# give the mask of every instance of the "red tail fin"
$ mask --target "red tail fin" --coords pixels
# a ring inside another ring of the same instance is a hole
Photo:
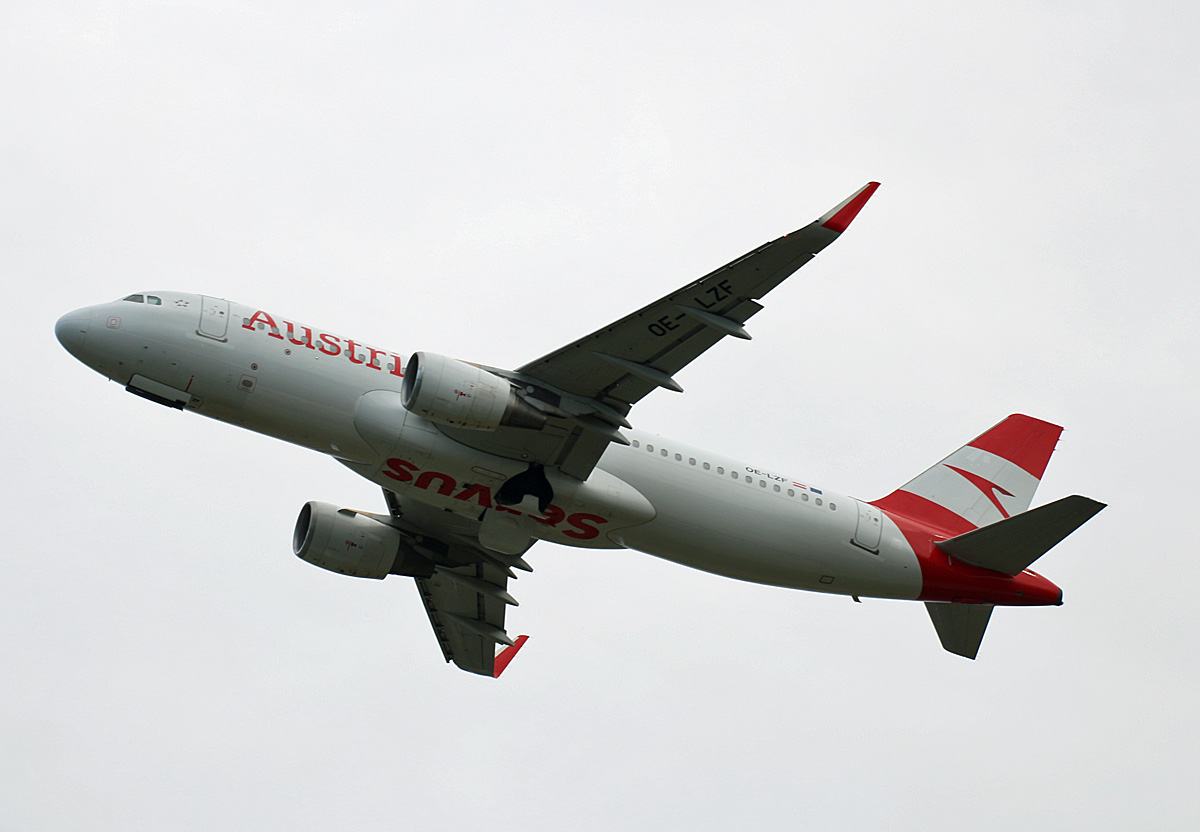
[[[1028,508],[1062,431],[1059,426],[1021,414],[1013,414],[874,505],[892,514],[903,516],[952,536],[1007,518]]]

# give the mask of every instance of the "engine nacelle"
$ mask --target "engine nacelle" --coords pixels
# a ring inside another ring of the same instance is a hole
[[[539,429],[546,423],[546,415],[518,397],[509,381],[474,365],[433,353],[416,352],[409,359],[401,389],[402,403],[407,410],[435,422],[453,427],[492,432],[502,426]]]
[[[433,564],[411,549],[396,529],[367,515],[321,502],[310,501],[302,508],[294,530],[293,549],[298,557],[317,566],[341,574],[380,580],[390,574],[400,574],[427,577],[433,573]]]

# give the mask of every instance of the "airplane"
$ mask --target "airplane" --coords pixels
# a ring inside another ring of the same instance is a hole
[[[407,356],[217,297],[169,291],[145,291],[68,313],[56,323],[56,337],[69,354],[137,396],[170,408],[188,410],[326,454],[382,488],[387,512],[367,512],[311,500],[301,508],[293,534],[294,554],[323,569],[360,578],[413,577],[445,659],[470,673],[498,678],[528,639],[506,632],[506,608],[517,605],[507,582],[532,569],[524,556],[538,540],[591,549],[630,548],[701,570],[749,582],[837,595],[924,601],[944,650],[974,660],[995,606],[1062,605],[1061,589],[1029,566],[1106,506],[1077,494],[1029,509],[1062,428],[1027,415],[1011,415],[893,492],[875,501],[860,500],[760,463],[749,464],[633,428],[628,418],[634,405],[656,389],[683,392],[674,376],[725,337],[749,340],[745,322],[763,308],[761,298],[842,235],[880,185],[872,181],[813,222],[761,246],[606,327],[511,371],[421,351]]]

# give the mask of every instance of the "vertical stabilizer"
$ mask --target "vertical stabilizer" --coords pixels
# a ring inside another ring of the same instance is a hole
[[[988,604],[934,603],[927,601],[926,606],[944,649],[952,653],[974,660],[986,630],[994,606]]]
[[[955,536],[1004,519],[1028,509],[1062,430],[1059,426],[1021,414],[1013,414],[891,494],[874,503],[883,510],[915,520]]]

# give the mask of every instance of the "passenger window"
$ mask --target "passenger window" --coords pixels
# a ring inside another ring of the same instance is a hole
[[[814,499],[817,506],[821,506],[822,504],[822,499],[818,497],[818,498]]]
[[[144,301],[143,295],[139,294],[131,295],[122,299],[125,301],[137,303],[143,303]]]
[[[681,454],[677,453],[673,456],[676,461],[682,461],[682,458]]]
[[[646,447],[649,453],[654,451],[654,446],[649,444]]]
[[[829,505],[830,510],[832,511],[836,511],[836,504],[831,502]]]
[[[722,476],[725,472],[723,467],[722,466],[718,466],[717,469],[717,473]]]
[[[782,490],[781,489],[780,485],[776,484],[773,486],[773,490],[778,493]]]
[[[809,500],[809,496],[807,492],[801,494],[801,498],[804,502]]]
[[[665,449],[661,449],[660,452],[661,456],[665,457],[668,456],[668,451]]]
[[[767,484],[765,480],[760,480],[760,487],[765,488]]]
[[[710,463],[704,461],[703,465],[703,469],[707,471],[711,469]]]
[[[637,440],[633,440],[631,445],[635,448],[639,448],[641,443]]]
[[[695,458],[689,458],[689,465],[694,466],[695,466],[697,462]]]
[[[750,475],[746,475],[745,478],[745,482],[748,483],[752,483],[753,479]]]
[[[794,489],[789,488],[787,491],[787,495],[790,497],[794,497],[795,493]]]

